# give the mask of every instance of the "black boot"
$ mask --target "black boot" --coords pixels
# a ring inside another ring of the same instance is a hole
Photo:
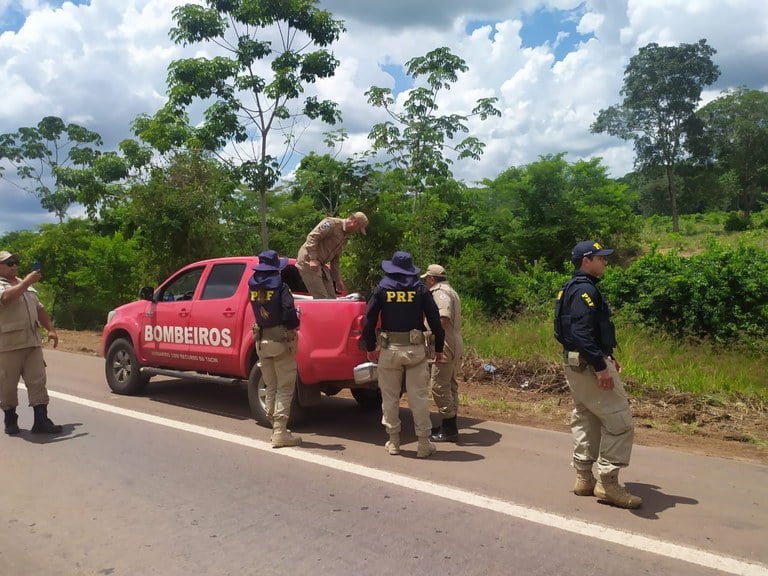
[[[33,406],[34,416],[34,423],[30,432],[40,434],[56,434],[61,433],[63,429],[61,425],[56,425],[48,418],[47,411],[47,405],[42,404]]]
[[[4,415],[5,433],[9,435],[14,435],[19,433],[20,429],[17,424],[18,416],[16,412],[16,408],[12,408],[4,410]]]
[[[457,418],[455,417],[443,419],[442,423],[438,432],[431,435],[430,438],[433,442],[458,442]]]

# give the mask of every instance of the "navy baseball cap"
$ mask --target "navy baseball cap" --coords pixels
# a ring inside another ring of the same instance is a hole
[[[613,253],[615,249],[605,248],[597,242],[592,240],[577,243],[572,250],[571,259],[574,262],[580,262],[584,257],[599,256],[606,256]]]

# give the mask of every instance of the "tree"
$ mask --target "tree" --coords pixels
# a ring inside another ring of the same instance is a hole
[[[632,214],[632,196],[626,186],[607,177],[607,168],[596,159],[568,164],[564,159],[564,153],[548,155],[522,168],[512,167],[493,180],[485,182],[487,189],[480,214],[484,214],[484,243],[488,248],[487,253],[503,253],[519,271],[537,261],[557,270],[567,258],[567,250],[577,242],[589,237],[619,248],[629,248],[636,241],[639,230],[637,218]]]
[[[62,223],[72,203],[78,202],[85,206],[91,216],[95,214],[96,208],[107,196],[110,189],[109,184],[127,176],[127,168],[116,153],[101,153],[98,148],[104,144],[100,135],[77,124],[66,124],[61,118],[49,116],[43,118],[35,127],[21,127],[14,133],[0,134],[0,160],[8,160],[16,169],[17,179],[31,181],[32,187],[26,188],[4,174],[0,167],[0,179],[4,179],[13,185],[35,194],[40,201],[42,207],[55,215]]]
[[[315,208],[325,215],[336,216],[341,214],[341,207],[354,192],[362,187],[371,171],[370,166],[351,157],[341,161],[335,159],[326,154],[321,156],[311,153],[302,159],[296,171],[295,181],[291,187],[294,199],[307,195],[312,199]]]
[[[193,129],[172,131],[177,144],[219,152],[227,144],[234,150],[239,178],[260,194],[261,236],[263,249],[268,247],[267,211],[266,194],[277,181],[295,143],[300,118],[319,119],[331,125],[341,119],[335,103],[312,96],[306,97],[299,110],[291,110],[290,105],[300,98],[307,84],[332,76],[339,63],[327,49],[344,31],[343,22],[334,19],[329,11],[317,9],[318,0],[275,1],[271,0],[206,0],[201,4],[186,4],[173,10],[175,26],[169,31],[173,42],[185,45],[203,43],[219,56],[181,59],[170,63],[168,78],[168,102],[158,117],[166,124],[177,127],[184,124],[186,110],[196,101],[210,102],[201,125]],[[286,147],[282,161],[270,153],[267,139],[274,129],[285,135]]]
[[[208,155],[192,152],[180,152],[172,156],[167,167],[154,167],[148,182],[134,184],[129,191],[130,203],[122,209],[123,230],[126,236],[136,239],[145,254],[148,268],[162,278],[189,262],[225,254],[228,247],[224,240],[228,224],[225,218],[229,211],[224,208],[231,201],[236,184],[226,167]]]
[[[635,168],[663,167],[666,174],[674,232],[679,231],[675,168],[686,155],[685,143],[688,138],[693,138],[701,129],[701,122],[695,114],[704,87],[712,84],[720,76],[719,68],[711,60],[716,51],[702,39],[697,43],[662,47],[655,43],[648,44],[632,57],[625,71],[623,87],[620,93],[624,98],[622,104],[601,110],[590,129],[594,133],[606,133],[627,140],[634,140]]]
[[[413,199],[413,213],[419,212],[419,225],[415,228],[417,232],[440,226],[439,217],[447,212],[447,207],[435,204],[436,214],[430,214],[421,197],[430,188],[435,189],[452,179],[451,165],[453,161],[451,153],[459,159],[479,159],[486,145],[473,135],[456,141],[458,135],[469,132],[468,123],[474,116],[483,120],[502,114],[494,105],[498,98],[492,97],[480,98],[470,113],[437,115],[439,94],[457,81],[459,72],[467,72],[468,67],[463,59],[455,55],[446,47],[441,47],[406,62],[404,71],[415,80],[424,77],[426,85],[411,89],[400,110],[395,110],[395,101],[391,88],[371,87],[366,93],[369,103],[376,107],[385,109],[391,119],[374,125],[369,134],[374,149],[386,152],[390,157],[387,166],[405,171],[406,192]],[[424,246],[424,236],[416,237],[423,256],[429,256],[430,247]]]
[[[743,87],[733,91],[726,91],[724,95],[704,106],[697,114],[704,126],[703,140],[707,158],[711,158],[720,169],[722,176],[721,181],[724,187],[735,192],[738,207],[748,217],[760,201],[761,194],[768,184],[768,93]]]

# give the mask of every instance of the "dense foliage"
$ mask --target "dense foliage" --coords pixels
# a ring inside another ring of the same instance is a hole
[[[732,249],[712,242],[707,251],[691,256],[685,257],[673,252],[664,254],[654,249],[625,269],[610,269],[601,285],[612,304],[642,324],[661,329],[674,335],[734,342],[739,339],[768,338],[768,254],[764,249],[741,244]]]

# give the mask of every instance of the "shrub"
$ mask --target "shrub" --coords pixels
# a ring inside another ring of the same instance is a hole
[[[660,328],[673,334],[710,338],[719,341],[734,341],[739,338],[752,339],[768,336],[768,255],[764,250],[743,245],[733,248],[726,248],[713,243],[706,252],[687,258],[674,254],[661,254],[654,250],[636,261],[627,270],[609,269],[602,286],[609,301],[643,324]]]
[[[730,212],[728,215],[723,225],[725,231],[729,232],[744,231],[748,229],[750,224],[750,219],[744,214],[737,212]]]

